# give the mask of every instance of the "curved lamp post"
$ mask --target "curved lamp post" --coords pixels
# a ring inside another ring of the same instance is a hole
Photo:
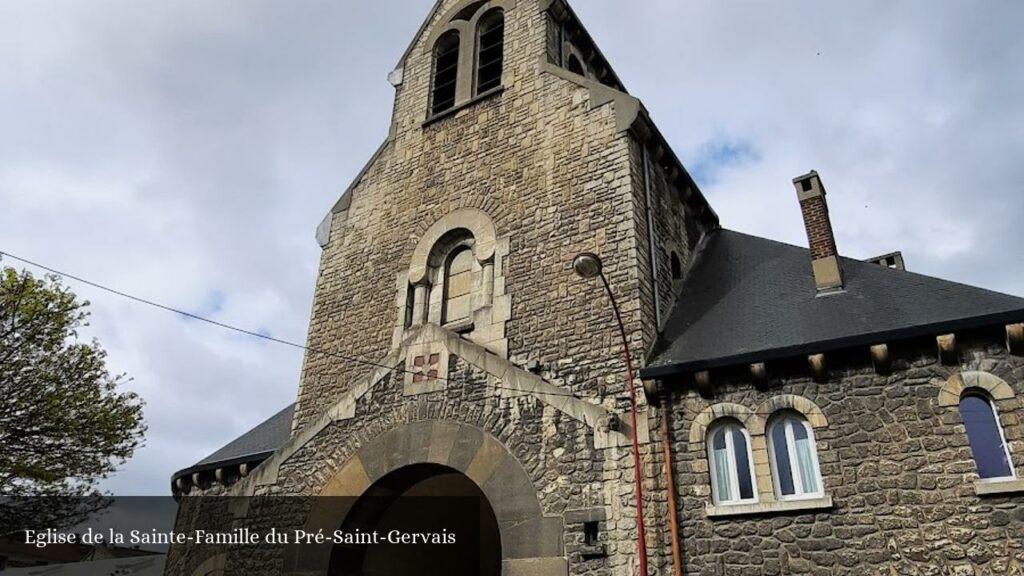
[[[611,290],[607,279],[603,272],[602,261],[596,254],[585,252],[575,256],[572,265],[575,273],[582,278],[587,279],[600,278],[611,303],[618,326],[622,340],[626,363],[627,375],[627,384],[630,399],[632,424],[632,449],[635,471],[636,517],[637,529],[639,568],[640,576],[647,576],[647,556],[642,496],[642,473],[639,452],[637,417],[637,406],[631,357],[626,332],[617,303]]]

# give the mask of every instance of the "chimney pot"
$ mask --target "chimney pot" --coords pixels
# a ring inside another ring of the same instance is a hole
[[[843,274],[828,211],[825,189],[817,172],[812,171],[793,180],[801,210],[809,243],[814,277],[817,290],[821,293],[841,290],[843,286]]]

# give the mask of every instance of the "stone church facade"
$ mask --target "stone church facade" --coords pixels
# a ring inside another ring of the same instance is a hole
[[[389,135],[316,230],[322,254],[297,402],[171,480],[175,496],[361,496],[383,486],[399,492],[446,478],[477,488],[493,511],[501,575],[633,575],[638,568],[632,439],[639,441],[650,574],[1024,574],[1024,425],[1020,421],[1024,389],[1024,300],[906,272],[897,254],[870,262],[842,258],[835,245],[821,178],[814,171],[793,181],[807,227],[810,250],[726,230],[639,101],[629,94],[564,0],[439,0],[389,78],[397,90]],[[262,551],[260,574],[359,574],[365,557],[339,568],[338,552]],[[175,547],[168,558],[169,575],[256,573],[242,555]],[[640,378],[628,384],[619,331],[600,283],[575,277],[570,263],[581,251],[600,254],[610,290],[615,294]],[[340,527],[346,515],[298,518],[297,526]],[[638,427],[630,426],[629,385],[639,388]],[[241,523],[257,512],[243,508],[228,513]]]

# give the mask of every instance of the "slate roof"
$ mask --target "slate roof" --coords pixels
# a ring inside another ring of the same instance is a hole
[[[817,296],[808,249],[722,229],[711,232],[697,255],[646,368],[641,371],[641,377],[650,378],[830,350],[1024,320],[1024,299],[931,277],[842,257],[845,283],[843,293]]]
[[[214,464],[221,465],[227,465],[265,458],[282,445],[289,439],[295,404],[293,403],[234,440],[201,460],[193,466],[175,473],[173,479],[199,470],[212,468]]]

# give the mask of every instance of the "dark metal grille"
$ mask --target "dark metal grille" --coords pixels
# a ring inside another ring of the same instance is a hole
[[[479,27],[479,48],[477,62],[477,93],[479,94],[500,86],[503,66],[504,17],[502,11],[496,10],[484,16]]]
[[[434,80],[433,84],[431,113],[435,115],[453,107],[455,103],[459,55],[459,36],[457,32],[452,32],[442,37],[435,49]]]

